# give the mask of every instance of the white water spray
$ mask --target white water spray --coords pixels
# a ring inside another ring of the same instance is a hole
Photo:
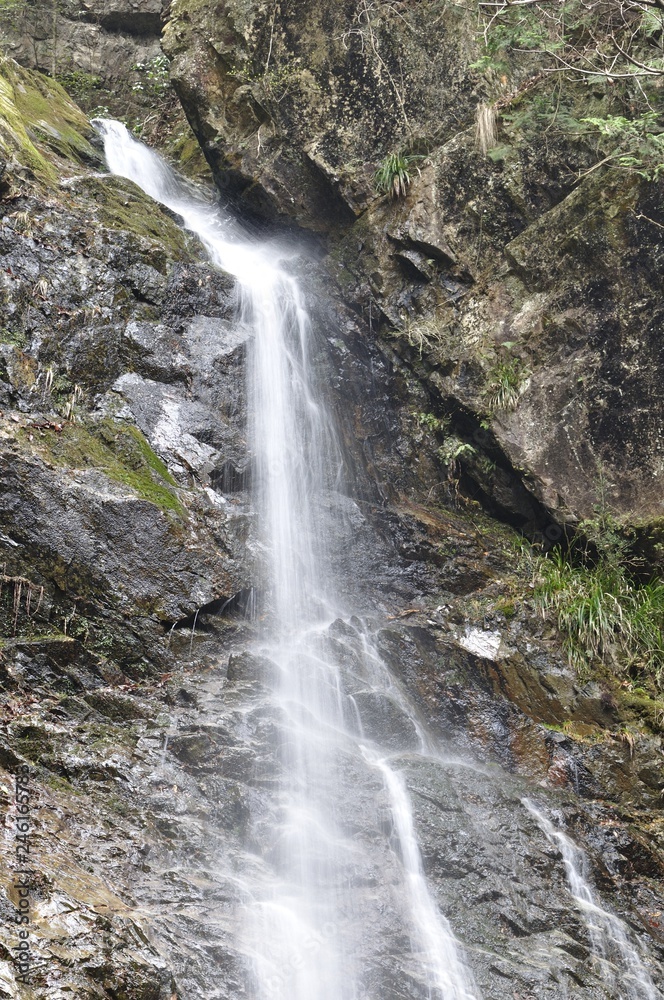
[[[592,948],[592,957],[602,978],[611,990],[615,1000],[662,1000],[662,994],[654,985],[647,969],[636,947],[630,940],[627,927],[617,916],[602,907],[584,873],[587,863],[584,854],[565,833],[553,824],[549,818],[529,799],[525,798],[521,801],[551,843],[559,850],[562,856],[571,893],[586,925]]]
[[[198,235],[215,263],[237,278],[240,301],[238,321],[254,330],[250,380],[251,440],[255,459],[258,508],[262,539],[267,553],[266,586],[269,596],[269,633],[264,637],[263,652],[274,666],[269,709],[279,719],[278,764],[271,847],[242,914],[237,943],[254,969],[248,994],[266,1000],[385,1000],[387,992],[374,972],[362,967],[360,943],[367,924],[381,919],[357,898],[358,872],[368,884],[389,851],[384,840],[361,845],[342,820],[353,774],[368,782],[378,770],[390,805],[400,867],[404,929],[412,944],[410,995],[427,1000],[474,1000],[478,995],[447,920],[440,914],[426,885],[416,838],[411,805],[402,776],[390,767],[380,746],[360,747],[361,722],[356,704],[345,691],[340,664],[325,646],[325,626],[344,611],[337,606],[327,539],[328,496],[338,483],[341,458],[332,424],[321,403],[312,371],[310,324],[297,283],[280,266],[276,248],[252,244],[218,210],[193,198],[158,156],[132,138],[120,123],[99,121],[110,171],[135,181],[147,193],[182,217],[187,228]],[[362,638],[360,656],[371,692],[380,691],[419,729],[405,700],[395,691],[386,668]],[[369,974],[377,985],[365,986]]]

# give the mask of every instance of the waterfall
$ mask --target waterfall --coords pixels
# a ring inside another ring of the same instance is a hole
[[[592,958],[598,967],[600,975],[610,989],[616,1000],[660,1000],[662,994],[655,988],[648,971],[636,947],[630,940],[627,927],[617,916],[602,907],[584,873],[587,863],[583,853],[565,833],[554,825],[551,821],[531,800],[524,798],[522,802],[552,845],[558,849],[563,859],[569,888],[586,926],[592,949]]]
[[[349,624],[353,609],[344,608],[337,595],[329,543],[331,523],[352,544],[332,495],[339,494],[342,458],[333,422],[323,403],[315,373],[319,357],[298,283],[285,271],[277,246],[250,242],[235,223],[216,208],[193,196],[156,154],[132,138],[120,122],[99,121],[110,171],[134,181],[149,195],[178,214],[204,244],[213,262],[238,280],[238,321],[254,331],[248,377],[251,443],[254,458],[259,535],[266,555],[262,588],[266,593],[265,620],[257,646],[270,667],[269,699],[262,708],[275,730],[269,842],[256,864],[237,923],[237,945],[248,965],[247,995],[265,1000],[380,1000],[405,993],[382,985],[374,967],[389,958],[381,948],[381,929],[388,921],[401,923],[393,936],[410,942],[408,996],[422,1000],[477,1000],[479,995],[454,934],[427,886],[417,841],[412,805],[400,768],[405,755],[427,753],[415,714],[358,624]],[[402,719],[401,757],[374,733],[372,740],[363,733],[362,711],[348,686],[343,660],[351,659],[355,684]],[[359,840],[346,802],[357,787],[372,790],[379,803],[366,806],[376,813],[373,836]],[[378,905],[370,891],[359,894],[358,885],[370,886],[387,866],[399,884],[399,902]],[[369,960],[361,943],[367,927],[377,925],[375,955]],[[388,834],[381,828],[380,801],[387,803],[392,818]],[[343,619],[346,638],[330,639],[330,625]]]

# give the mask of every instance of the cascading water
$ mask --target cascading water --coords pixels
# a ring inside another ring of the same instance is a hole
[[[100,121],[109,170],[136,182],[146,193],[178,214],[204,244],[213,262],[238,280],[238,322],[253,332],[249,364],[249,412],[258,530],[264,558],[265,608],[252,660],[261,670],[260,693],[229,690],[228,703],[250,740],[260,728],[264,755],[254,782],[261,791],[260,808],[245,842],[242,873],[228,878],[242,889],[234,921],[234,953],[241,956],[245,973],[238,995],[265,1000],[481,1000],[459,944],[428,883],[417,837],[414,806],[404,775],[458,766],[441,756],[361,624],[336,596],[346,589],[335,579],[333,546],[353,546],[352,527],[346,527],[340,498],[342,454],[315,376],[319,358],[298,283],[283,269],[277,246],[251,243],[232,219],[194,196],[163,162],[116,122]],[[654,1000],[660,994],[633,962],[621,993],[610,993],[612,1000]],[[575,972],[553,994],[539,953],[532,957],[533,981],[547,982],[545,995],[557,998],[579,996]],[[493,972],[492,945],[476,944],[475,959],[484,948],[485,964],[502,985],[491,988],[491,997],[515,997],[509,972]],[[560,845],[570,876],[571,843],[528,804],[545,835]],[[592,897],[571,885],[578,903],[605,914]],[[487,898],[503,898],[503,884],[488,892],[474,893],[479,908]],[[475,768],[487,799],[501,793]],[[588,924],[593,952],[601,961],[603,944]],[[455,796],[452,779],[441,792]],[[442,802],[442,814],[456,807]]]
[[[548,839],[561,853],[565,866],[567,879],[572,896],[584,919],[592,945],[594,962],[598,965],[600,974],[618,1000],[659,1000],[661,995],[654,985],[647,969],[635,945],[630,941],[625,924],[614,914],[603,908],[585,876],[586,860],[580,850],[566,834],[552,823],[550,819],[529,799],[525,797],[522,801]]]
[[[356,708],[345,691],[340,665],[324,643],[325,628],[345,611],[338,606],[326,540],[327,494],[337,483],[342,462],[331,420],[319,401],[309,355],[312,343],[308,317],[296,282],[280,268],[277,250],[250,244],[218,210],[194,199],[154,152],[134,140],[119,122],[100,121],[110,171],[135,181],[144,191],[182,217],[187,228],[199,236],[214,262],[237,278],[240,298],[239,321],[253,329],[250,386],[251,437],[255,459],[259,532],[266,551],[266,588],[269,593],[269,623],[261,639],[262,651],[270,660],[272,710],[278,718],[278,779],[274,801],[273,846],[243,908],[238,938],[253,969],[254,991],[258,997],[291,1000],[356,1000],[367,995],[356,946],[369,916],[357,898],[354,880],[369,882],[382,858],[358,843],[341,820],[346,792],[343,772],[361,769],[382,777],[393,817],[394,849],[400,859],[405,899],[403,926],[411,941],[413,976],[419,996],[439,1000],[472,1000],[478,996],[451,929],[431,898],[422,870],[406,786],[379,745],[371,744],[359,731]],[[365,671],[373,689],[383,686],[407,716],[409,711],[378,657],[368,652],[365,638],[357,669]],[[423,746],[413,723],[415,750]]]

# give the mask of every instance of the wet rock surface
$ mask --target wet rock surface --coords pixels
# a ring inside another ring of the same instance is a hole
[[[277,820],[272,791],[279,769],[280,718],[268,697],[273,678],[269,659],[247,652],[200,658],[207,641],[200,633],[192,642],[192,664],[156,681],[114,683],[98,678],[74,689],[71,677],[55,664],[49,672],[25,647],[9,670],[14,686],[1,736],[7,805],[13,792],[9,774],[24,762],[31,764],[37,881],[32,894],[35,946],[47,965],[34,978],[41,995],[56,998],[63,983],[78,996],[172,997],[222,997],[235,995],[246,979],[246,957],[232,943],[242,909],[270,866]],[[664,861],[660,848],[634,829],[632,811],[612,800],[611,789],[600,784],[613,769],[609,760],[597,786],[604,800],[579,798],[570,780],[563,789],[544,769],[560,747],[543,745],[540,781],[516,777],[494,762],[503,756],[487,747],[487,731],[520,738],[532,720],[514,718],[515,708],[469,685],[456,694],[456,708],[465,708],[467,739],[459,741],[440,719],[441,696],[430,710],[444,736],[436,751],[424,757],[414,751],[411,735],[394,745],[391,766],[406,777],[426,872],[442,912],[449,918],[484,997],[499,999],[514,995],[600,997],[611,995],[590,961],[590,944],[582,913],[571,899],[561,855],[546,838],[521,800],[528,796],[586,845],[598,896],[625,918],[634,941],[650,939],[647,964],[656,983],[664,947],[657,943],[658,886]],[[426,996],[417,963],[402,938],[404,898],[398,844],[381,775],[349,746],[336,759],[350,788],[346,809],[338,821],[355,842],[355,858],[348,873],[357,887],[354,910],[333,932],[362,946],[367,996]],[[357,620],[336,623],[320,641],[337,652],[371,746],[371,726],[386,709],[358,692],[358,675],[372,667],[362,666],[364,624]],[[425,626],[387,626],[393,644],[400,643],[400,671],[395,676],[394,712],[410,670],[422,674],[422,650],[441,652]],[[228,620],[215,645],[241,649],[247,638],[245,623]],[[622,756],[623,765],[638,771],[645,746]],[[185,659],[190,637],[174,640]],[[535,755],[520,765],[527,774]],[[443,653],[451,661],[454,646]]]
[[[2,202],[3,298],[0,441],[0,598],[2,602],[0,761],[7,836],[14,836],[16,770],[29,766],[35,869],[31,882],[32,945],[39,962],[31,992],[17,983],[11,955],[16,894],[10,855],[5,856],[0,992],[10,997],[218,1000],[246,993],[247,956],[235,941],[239,914],[270,866],[279,811],[273,792],[281,765],[278,750],[287,721],[267,695],[277,672],[250,618],[262,555],[253,541],[243,373],[247,334],[234,320],[234,288],[172,219],[127,182],[93,174],[71,155],[56,161],[65,185],[44,178],[27,162],[11,169],[11,194]],[[334,565],[348,582],[341,597],[363,617],[335,622],[319,636],[320,649],[342,665],[347,708],[368,746],[389,727],[391,764],[407,781],[426,872],[486,1000],[612,996],[589,960],[589,936],[565,880],[565,865],[521,801],[528,796],[585,846],[599,899],[626,919],[633,940],[643,942],[654,982],[662,972],[661,712],[655,700],[608,677],[585,683],[566,665],[558,642],[525,599],[507,600],[518,563],[513,535],[460,497],[437,452],[439,441],[413,414],[430,408],[430,381],[417,381],[388,344],[367,339],[358,313],[325,304],[313,279],[322,373],[347,443],[347,492],[323,498],[321,516],[337,524]],[[350,791],[339,823],[358,847],[345,873],[358,885],[357,910],[333,932],[362,945],[366,996],[423,999],[427,990],[403,932],[403,873],[389,801],[379,771],[351,744],[340,746],[335,762]],[[390,686],[375,682],[372,642],[391,673]],[[430,753],[417,753],[422,727],[434,734]],[[451,260],[451,239],[425,260]],[[431,236],[410,233],[428,255]]]
[[[161,660],[167,628],[211,602],[228,598],[248,585],[238,555],[245,562],[245,515],[211,487],[212,478],[247,452],[243,441],[244,403],[240,386],[245,338],[240,331],[228,332],[233,306],[233,282],[207,264],[200,247],[130,182],[82,171],[76,142],[56,162],[61,175],[36,173],[31,181],[14,168],[12,196],[4,202],[0,237],[4,261],[0,383],[3,515],[0,541],[10,635],[67,631],[67,621],[79,618],[80,634],[99,632],[97,645],[125,664]],[[18,146],[17,154],[30,164],[31,149]],[[71,104],[70,122],[76,115],[89,133],[84,117]],[[30,602],[30,593],[40,594],[41,606]]]

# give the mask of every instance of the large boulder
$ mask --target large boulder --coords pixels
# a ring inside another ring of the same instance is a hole
[[[658,481],[662,472],[657,443],[662,431],[662,311],[659,289],[662,260],[661,185],[618,170],[592,173],[567,195],[539,212],[518,199],[506,167],[480,163],[476,153],[456,147],[440,150],[414,180],[408,197],[397,206],[376,205],[361,221],[362,249],[352,231],[340,241],[330,261],[343,293],[380,309],[388,339],[430,388],[431,407],[470,447],[460,462],[480,493],[516,525],[575,524],[603,508],[625,523],[638,527],[654,523],[664,512]],[[454,183],[461,159],[479,169]],[[507,488],[504,471],[520,481],[521,489]],[[478,204],[482,205],[482,244],[478,219]],[[493,465],[478,461],[483,453]]]

